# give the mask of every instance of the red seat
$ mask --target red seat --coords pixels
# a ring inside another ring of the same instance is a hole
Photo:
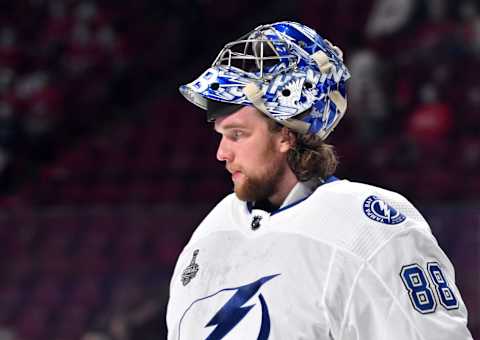
[[[84,309],[90,309],[98,305],[101,301],[101,290],[100,285],[101,281],[99,278],[91,277],[81,277],[75,281],[69,294],[68,295],[68,302],[72,307],[76,307]]]
[[[48,277],[45,278],[45,279],[38,281],[32,291],[31,296],[31,301],[39,305],[44,305],[52,307],[56,307],[62,303],[63,297],[62,281],[58,280]]]
[[[24,308],[22,313],[21,313],[16,321],[16,329],[19,335],[20,339],[41,339],[49,331],[48,326],[48,320],[51,314],[51,311],[43,306],[37,305],[30,305]]]

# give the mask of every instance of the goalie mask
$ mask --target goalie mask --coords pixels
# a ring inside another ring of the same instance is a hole
[[[207,111],[207,120],[212,121],[219,116],[234,112],[243,105],[252,105],[275,121],[297,132],[317,134],[323,140],[330,134],[345,113],[347,104],[345,82],[351,76],[343,63],[342,53],[340,49],[321,37],[313,30],[303,25],[292,22],[279,22],[260,26],[237,40],[226,44],[209,69],[193,82],[180,87],[180,91],[189,101]]]

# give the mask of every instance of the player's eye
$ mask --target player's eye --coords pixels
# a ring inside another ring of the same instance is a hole
[[[245,135],[244,131],[236,129],[233,129],[229,134],[229,138],[232,140],[236,141],[238,140]]]
[[[243,136],[243,131],[239,130],[235,130],[233,133],[234,137],[240,138],[239,137]]]

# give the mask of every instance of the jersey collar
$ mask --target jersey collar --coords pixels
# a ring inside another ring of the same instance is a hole
[[[306,199],[320,186],[324,184],[332,182],[338,180],[338,178],[334,176],[330,176],[324,180],[321,180],[320,183],[316,180],[312,180],[305,182],[299,182],[294,186],[285,199],[281,206],[277,209],[269,212],[271,216],[272,215],[276,214],[300,203]],[[247,202],[247,208],[251,214],[253,209],[260,210],[255,207],[255,202]]]

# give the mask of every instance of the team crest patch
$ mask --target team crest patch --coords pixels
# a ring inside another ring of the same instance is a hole
[[[405,215],[404,215],[394,208],[389,205],[384,201],[378,197],[372,195],[365,200],[363,204],[363,210],[367,217],[375,221],[386,224],[390,225],[394,225],[398,224],[402,222],[406,219]]]
[[[192,259],[190,263],[185,269],[182,274],[181,281],[182,279],[182,284],[185,286],[194,278],[199,270],[199,265],[195,262],[198,255],[199,251],[197,248],[193,253],[193,255]]]

